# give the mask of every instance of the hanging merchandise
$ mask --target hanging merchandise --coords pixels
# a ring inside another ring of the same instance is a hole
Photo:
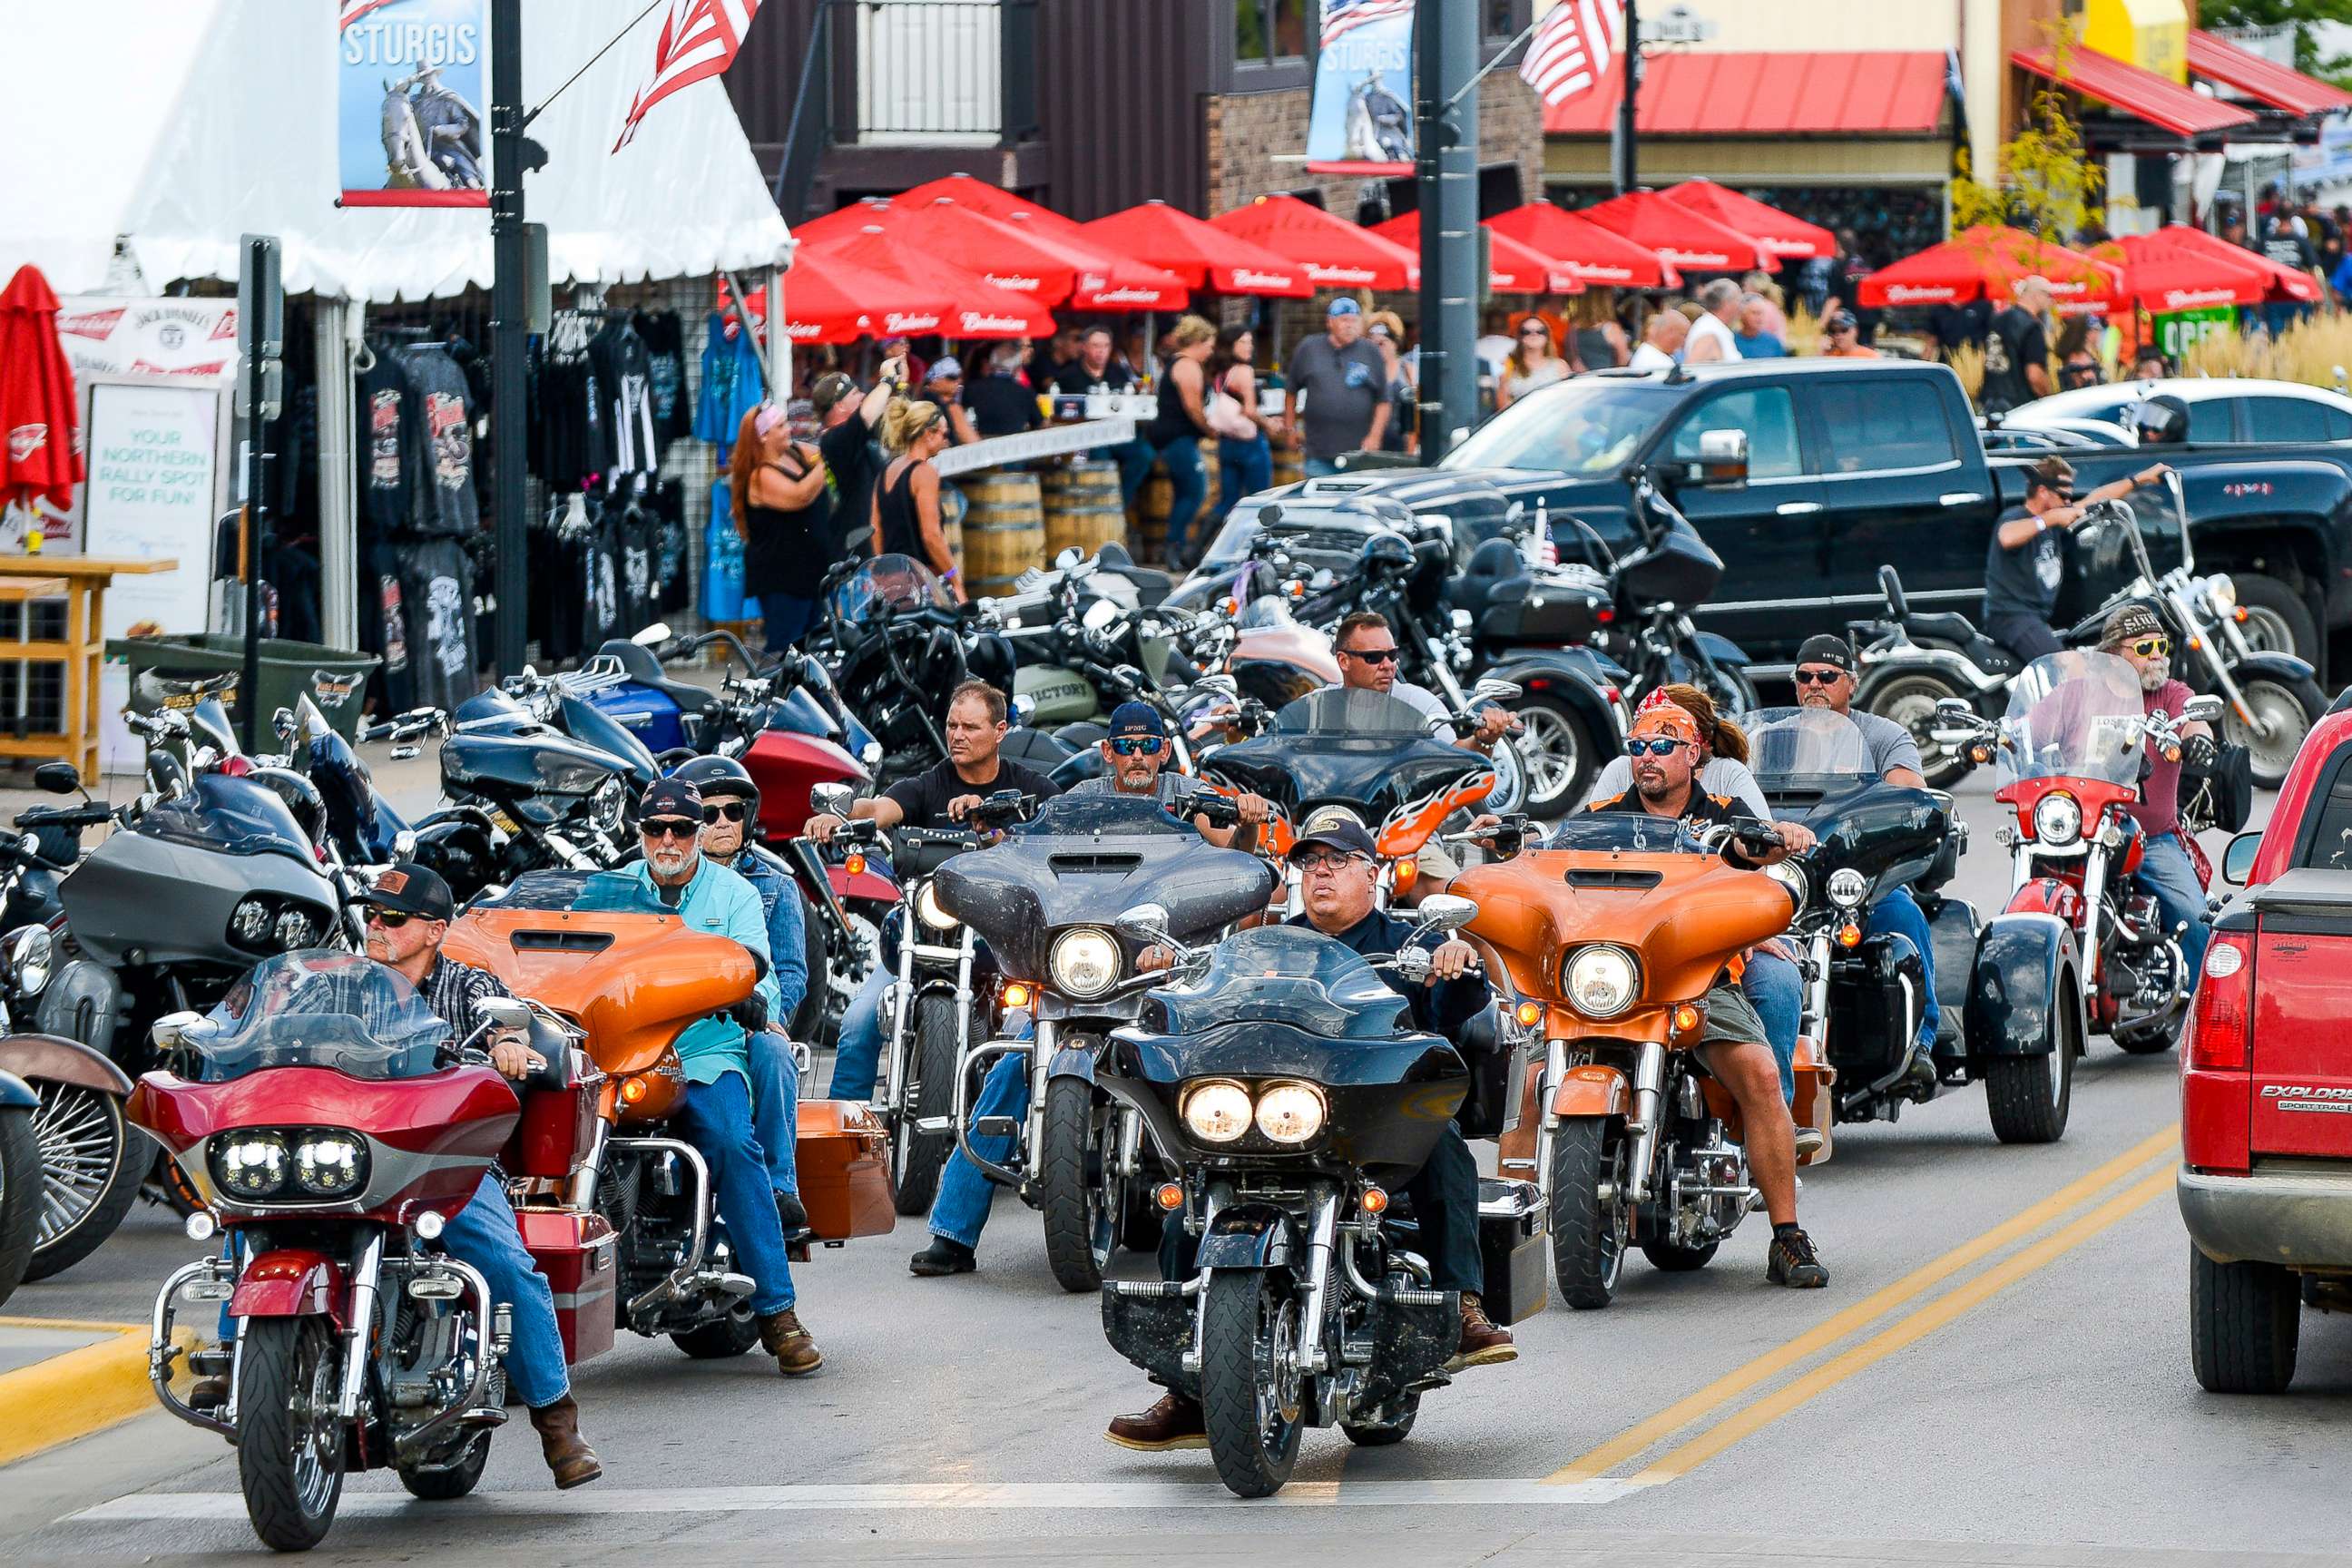
[[[655,620],[654,524],[650,516],[637,500],[633,499],[618,507],[618,584],[623,630],[618,635],[628,636]]]
[[[408,639],[397,549],[380,542],[363,548],[360,581],[359,641],[362,651],[379,657],[378,692],[383,710],[404,711],[416,706],[415,687],[408,656]]]
[[[655,574],[657,585],[656,609],[666,616],[687,610],[690,602],[690,584],[688,560],[689,539],[684,515],[685,492],[681,485],[661,480],[650,491],[646,503],[655,516]]]
[[[740,319],[714,310],[708,320],[708,340],[701,359],[701,386],[692,434],[698,439],[717,444],[719,462],[726,462],[743,417],[766,399],[765,383],[755,341]]]
[[[711,489],[710,522],[706,526],[702,614],[705,620],[715,623],[743,619],[743,542],[730,521],[732,512],[728,482],[721,479]]]
[[[541,347],[531,458],[533,469],[550,489],[561,493],[581,489],[610,463],[605,402],[588,348],[595,326],[587,311],[558,311]]]
[[[659,466],[659,450],[652,415],[652,370],[645,345],[625,317],[609,318],[588,346],[588,355],[603,395],[611,447],[608,460],[601,466],[606,477],[653,473]]]
[[[416,703],[452,710],[475,693],[474,621],[470,563],[463,546],[455,540],[442,539],[411,546],[400,552],[400,581]]]
[[[655,434],[661,451],[666,451],[668,444],[688,434],[691,419],[686,394],[682,322],[675,310],[639,311],[632,319],[632,326],[646,346],[650,367]]]
[[[479,531],[478,502],[476,490],[470,393],[465,374],[442,345],[433,342],[405,349],[398,355],[409,384],[405,412],[410,425],[409,438],[419,462],[419,482],[415,488],[408,531],[425,537],[470,537]]]
[[[405,405],[409,383],[398,358],[387,349],[379,353],[373,342],[366,351],[373,362],[357,375],[357,402],[359,487],[362,528],[381,537],[404,529],[411,510],[415,468],[409,449]]]

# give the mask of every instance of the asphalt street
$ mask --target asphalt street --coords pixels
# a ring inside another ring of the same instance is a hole
[[[1103,1423],[1155,1394],[1103,1341],[1094,1299],[1065,1297],[1049,1279],[1034,1215],[1001,1197],[975,1276],[920,1281],[905,1273],[921,1223],[818,1257],[797,1271],[802,1312],[827,1358],[819,1374],[787,1384],[761,1359],[691,1363],[666,1342],[629,1339],[575,1374],[585,1432],[604,1458],[605,1479],[569,1495],[553,1491],[526,1426],[500,1435],[480,1492],[459,1503],[414,1502],[385,1472],[352,1479],[323,1559],[570,1563],[712,1556],[815,1563],[1314,1561],[1355,1564],[1780,1563],[2029,1563],[2347,1562],[2340,1509],[2352,1447],[2352,1322],[2307,1312],[2294,1392],[2270,1401],[2205,1395],[2188,1369],[2185,1237],[2171,1200],[2178,1110],[2174,1058],[2127,1058],[2099,1039],[2076,1076],[2071,1129],[2054,1147],[2003,1148],[1990,1134],[1981,1089],[1949,1089],[1895,1123],[1839,1130],[1834,1161],[1808,1173],[1801,1209],[1832,1275],[1828,1290],[1786,1293],[1764,1283],[1765,1224],[1752,1219],[1705,1271],[1669,1277],[1633,1260],[1613,1307],[1580,1314],[1556,1304],[1517,1328],[1521,1356],[1431,1395],[1408,1442],[1359,1451],[1336,1432],[1308,1434],[1291,1489],[1267,1503],[1229,1498],[1202,1452],[1146,1457],[1105,1443]],[[254,1552],[228,1447],[157,1414],[0,1469],[0,1558],[14,1562],[179,1561]],[[25,1316],[137,1321],[171,1263],[193,1250],[165,1214],[145,1210],[97,1258],[9,1303]],[[1959,889],[1985,910],[2007,894],[1989,782],[1961,791],[1975,838]]]

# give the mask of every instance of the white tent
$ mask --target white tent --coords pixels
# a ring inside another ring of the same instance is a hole
[[[278,236],[288,291],[379,302],[447,295],[491,281],[488,212],[477,209],[339,209],[336,157],[336,7],[319,0],[0,0],[0,35],[13,68],[0,100],[0,279],[26,261],[39,265],[59,295],[102,292],[119,237],[152,289],[185,277],[235,280],[241,232]],[[551,280],[610,284],[762,269],[787,262],[791,242],[719,79],[704,79],[655,106],[630,146],[612,152],[634,94],[647,76],[666,8],[638,0],[534,0],[524,6],[524,100],[536,107],[635,17],[635,26],[530,127],[550,163],[526,180],[526,216],[548,226]]]

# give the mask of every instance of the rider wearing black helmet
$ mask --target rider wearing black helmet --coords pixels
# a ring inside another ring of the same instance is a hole
[[[788,1237],[806,1225],[805,1210],[798,1195],[795,1154],[799,1066],[793,1045],[783,1032],[806,994],[809,980],[804,947],[807,915],[799,888],[781,860],[755,844],[760,796],[757,785],[739,762],[728,757],[702,756],[681,764],[673,776],[696,785],[703,803],[702,853],[741,875],[761,897],[781,1006],[771,1028],[750,1036],[748,1043],[753,1105],[753,1128],[768,1163],[780,1220]]]
[[[2189,411],[2183,399],[2169,394],[2158,394],[2143,401],[2133,409],[2130,423],[2141,447],[2182,444],[2189,438]]]

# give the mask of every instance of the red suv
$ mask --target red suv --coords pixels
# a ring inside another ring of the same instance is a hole
[[[2177,1197],[2190,1237],[2190,1335],[2195,1376],[2208,1391],[2275,1394],[2287,1388],[2294,1368],[2301,1309],[2307,1300],[2352,1306],[2352,711],[2336,710],[2314,728],[2291,765],[2267,828],[2232,839],[2223,859],[2223,878],[2248,888],[2216,921],[2181,1051],[2183,1156]]]

